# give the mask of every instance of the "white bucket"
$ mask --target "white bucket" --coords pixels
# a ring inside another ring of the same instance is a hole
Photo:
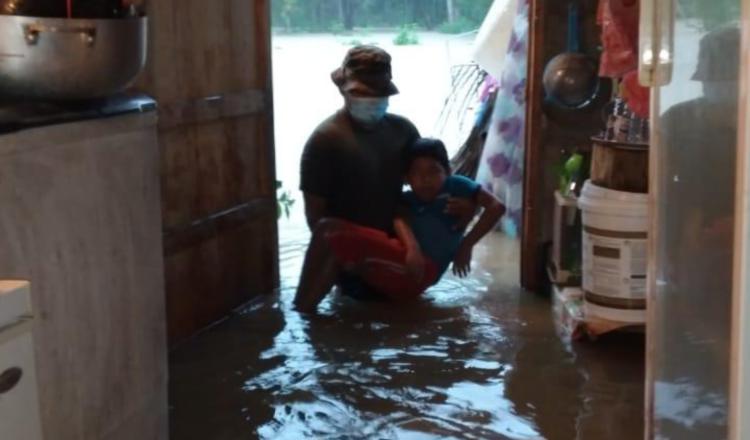
[[[638,324],[645,323],[646,295],[648,208],[648,195],[618,191],[604,188],[586,181],[577,205],[582,211],[583,234],[583,284],[586,315],[619,322]]]

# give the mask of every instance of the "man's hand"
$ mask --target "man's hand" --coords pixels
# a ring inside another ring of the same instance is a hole
[[[457,230],[463,230],[469,225],[476,215],[478,205],[473,199],[452,197],[447,200],[447,202],[444,213],[458,217],[458,222],[454,229]]]
[[[407,252],[405,262],[406,267],[409,274],[418,282],[422,281],[424,274],[425,261],[424,257],[421,252],[417,249]]]
[[[471,269],[472,253],[473,247],[464,241],[460,246],[457,252],[453,262],[453,269],[452,267],[453,274],[462,278],[466,277],[470,273]]]

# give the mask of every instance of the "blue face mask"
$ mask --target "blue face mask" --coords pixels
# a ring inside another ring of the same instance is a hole
[[[348,110],[351,116],[356,120],[366,125],[374,125],[384,118],[388,108],[389,102],[388,97],[349,97],[348,102]]]

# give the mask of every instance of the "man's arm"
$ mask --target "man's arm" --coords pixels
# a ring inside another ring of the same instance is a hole
[[[414,235],[410,226],[402,215],[397,215],[394,221],[394,229],[398,238],[404,245],[406,249],[406,256],[405,261],[408,272],[413,276],[416,281],[421,281],[424,275],[424,271],[425,261],[419,245]]]
[[[320,219],[326,216],[327,204],[326,200],[322,197],[308,192],[303,193],[305,208],[305,214],[308,226],[312,232]]]
[[[307,141],[302,154],[300,172],[300,189],[303,193],[306,219],[309,228],[313,232],[318,221],[328,215],[328,201],[335,190],[334,177],[334,167],[336,163],[336,158],[331,152],[331,141],[321,132],[316,129]]]
[[[397,217],[394,221],[394,229],[397,237],[404,245],[408,253],[409,252],[421,252],[418,242],[414,236],[410,226],[408,224],[402,217]]]

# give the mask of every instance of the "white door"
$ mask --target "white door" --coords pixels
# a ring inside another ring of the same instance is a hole
[[[745,270],[744,248],[739,243],[747,223],[737,202],[744,192],[736,190],[745,173],[737,172],[739,127],[739,80],[740,76],[741,28],[738,18],[742,0],[644,0],[642,4],[640,57],[642,82],[655,87],[652,94],[651,209],[653,231],[650,247],[650,273],[647,360],[647,438],[684,440],[723,439],[738,433],[733,412],[739,408],[733,392],[736,388],[730,379],[737,363],[732,355],[740,340],[738,332],[732,338],[733,294],[740,291]]]
[[[735,201],[737,180],[740,55],[740,25],[738,19],[741,0],[643,0],[641,6],[640,81],[652,87],[652,134],[650,186],[652,227],[649,276],[647,358],[647,438],[683,440],[725,439],[729,437],[730,403],[730,374],[732,370],[732,292],[742,270],[735,271],[735,226],[738,213]]]
[[[39,413],[38,393],[34,357],[33,339],[31,329],[31,311],[28,282],[0,281],[0,438],[11,440],[42,440],[42,430]]]

